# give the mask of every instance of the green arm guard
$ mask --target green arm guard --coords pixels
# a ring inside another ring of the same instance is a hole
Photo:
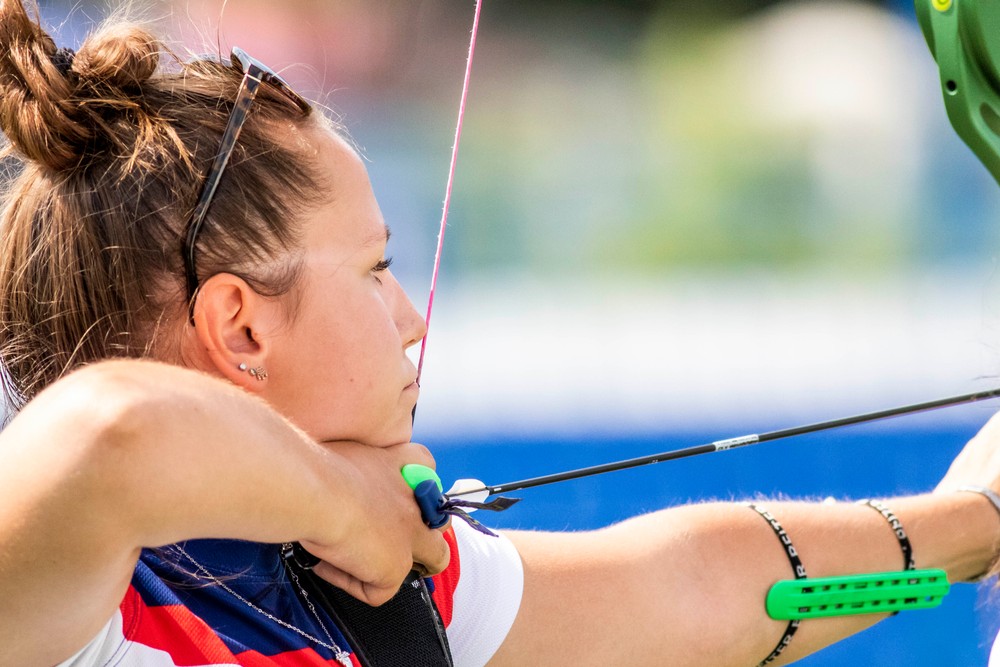
[[[771,588],[766,599],[766,609],[769,616],[777,620],[788,620],[892,612],[908,609],[924,609],[939,606],[950,587],[945,571],[938,569],[922,569],[906,571],[780,581]]]

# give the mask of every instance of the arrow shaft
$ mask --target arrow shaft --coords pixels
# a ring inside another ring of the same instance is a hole
[[[810,433],[818,432],[905,415],[981,401],[1000,397],[1000,388],[970,393],[852,416],[758,434],[752,434],[716,441],[702,445],[667,451],[655,454],[581,468],[492,486],[488,485],[454,494],[454,498],[486,490],[491,494],[514,491],[626,469],[762,443]]]

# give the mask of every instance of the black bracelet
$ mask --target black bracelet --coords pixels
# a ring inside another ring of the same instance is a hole
[[[895,535],[899,543],[903,555],[904,565],[904,570],[911,570],[915,569],[912,546],[904,529],[900,521],[891,510],[881,501],[870,499],[857,500],[857,504],[864,505],[872,508],[884,517],[889,524]]]
[[[793,569],[795,579],[803,579],[807,578],[805,569],[796,550],[787,534],[780,524],[769,511],[753,503],[747,503],[747,506],[759,513],[768,523],[779,539]],[[765,659],[758,663],[757,667],[761,667],[775,660],[787,647],[800,624],[800,619],[793,619],[789,622],[783,635],[774,649]]]

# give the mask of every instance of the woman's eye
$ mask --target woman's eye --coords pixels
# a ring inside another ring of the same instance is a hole
[[[372,269],[372,272],[375,274],[385,271],[389,269],[393,261],[391,257],[380,260]],[[381,284],[381,281],[376,274],[375,278],[378,283]]]

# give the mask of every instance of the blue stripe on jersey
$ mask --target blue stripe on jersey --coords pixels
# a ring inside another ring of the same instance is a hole
[[[178,552],[167,548],[143,551],[132,582],[147,606],[180,604],[205,621],[235,655],[249,649],[268,656],[306,648],[313,649],[326,660],[335,659],[334,653],[263,615],[199,572],[196,566]],[[278,546],[230,540],[197,540],[183,543],[183,548],[231,589],[255,606],[329,644],[328,638],[313,614],[305,605],[296,585],[289,579],[280,559]],[[320,607],[315,608],[337,646],[349,651],[347,641],[329,616]]]

